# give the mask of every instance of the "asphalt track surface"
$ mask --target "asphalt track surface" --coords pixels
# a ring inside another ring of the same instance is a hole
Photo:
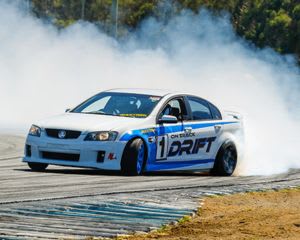
[[[105,172],[96,170],[51,166],[44,172],[31,172],[26,165],[20,161],[23,154],[24,138],[15,136],[1,135],[0,140],[0,239],[84,239],[88,236],[111,237],[123,234],[127,234],[137,231],[148,231],[177,220],[183,216],[193,214],[199,205],[199,201],[207,195],[228,194],[239,192],[257,191],[300,186],[300,169],[292,169],[286,173],[269,176],[217,177],[198,174],[180,174],[171,173],[149,174],[137,177],[124,177],[115,172]]]

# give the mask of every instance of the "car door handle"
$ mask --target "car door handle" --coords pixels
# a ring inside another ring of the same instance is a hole
[[[185,127],[184,130],[184,132],[190,133],[192,131],[192,127]]]
[[[220,125],[216,125],[214,126],[215,130],[219,130],[223,127]]]

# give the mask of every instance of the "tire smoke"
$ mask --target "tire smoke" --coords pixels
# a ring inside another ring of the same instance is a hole
[[[237,111],[244,115],[246,140],[246,152],[238,173],[242,175],[281,173],[291,168],[300,168],[299,140],[300,126],[300,79],[299,70],[293,57],[279,55],[269,48],[258,49],[242,39],[235,34],[228,16],[215,17],[205,10],[196,15],[188,11],[184,11],[179,15],[169,20],[167,24],[151,18],[145,21],[136,32],[132,33],[128,38],[117,41],[100,31],[92,24],[84,22],[77,23],[65,29],[60,30],[29,15],[16,5],[0,3],[0,92],[1,96],[0,107],[1,111],[0,126],[1,130],[26,129],[37,119],[63,112],[67,108],[72,107],[88,97],[102,90],[117,87],[162,88],[194,93],[212,101],[224,109]]]

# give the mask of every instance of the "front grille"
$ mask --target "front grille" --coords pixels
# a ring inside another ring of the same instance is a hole
[[[75,161],[79,161],[80,157],[80,154],[61,153],[55,152],[49,152],[43,151],[42,154],[42,158],[47,159],[58,160]]]
[[[58,129],[45,129],[46,131],[47,136],[55,138],[68,139],[76,139],[80,136],[81,132],[79,131],[68,130]],[[65,131],[65,136],[61,138],[60,136],[59,138],[59,134],[61,131]]]

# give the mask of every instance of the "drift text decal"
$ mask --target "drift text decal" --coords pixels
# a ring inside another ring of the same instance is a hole
[[[200,148],[204,148],[207,143],[206,153],[207,152],[209,152],[211,147],[212,142],[215,141],[216,137],[212,137],[208,138],[199,138],[194,140],[192,139],[187,139],[182,142],[180,141],[174,141],[171,145],[168,155],[168,156],[172,157],[177,155],[181,156],[184,152],[188,155],[191,154],[198,154]]]
[[[216,140],[216,137],[201,138],[193,139],[186,139],[182,141],[176,140],[178,141],[173,141],[170,146],[169,151],[168,148],[168,140],[167,136],[159,136],[157,140],[157,156],[156,156],[158,160],[166,159],[168,157],[180,156],[184,153],[187,155],[194,154],[198,154],[199,150],[206,147],[206,151],[207,153],[210,151],[212,143]]]

